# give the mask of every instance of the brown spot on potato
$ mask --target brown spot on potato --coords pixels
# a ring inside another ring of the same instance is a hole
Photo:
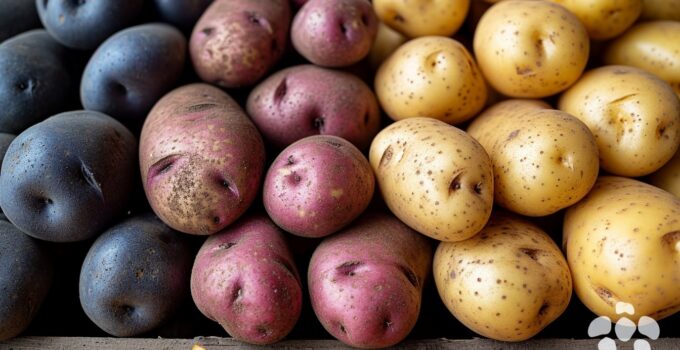
[[[347,261],[337,267],[336,268],[337,271],[344,275],[349,276],[354,276],[356,268],[360,266],[363,263],[359,261]]]
[[[274,91],[274,101],[276,104],[280,104],[287,92],[287,78],[285,78],[281,80],[281,81]]]
[[[680,231],[673,231],[667,233],[662,236],[662,240],[664,244],[669,246],[673,248],[677,251],[680,251]]]
[[[506,142],[511,140],[517,137],[520,131],[520,129],[518,129],[511,132],[506,139]]]
[[[614,306],[617,298],[614,295],[612,291],[604,287],[598,287],[594,288],[595,293],[606,303],[611,306]]]
[[[538,262],[538,256],[542,253],[540,250],[531,248],[519,248],[519,249],[521,253],[526,255],[533,260]]]
[[[203,111],[211,109],[218,107],[216,104],[212,103],[202,103],[200,104],[191,105],[185,109],[186,113],[194,113]],[[177,114],[180,115],[182,114]]]
[[[219,245],[218,248],[223,249],[228,249],[236,245],[236,243],[234,242],[227,242]]]
[[[393,152],[392,147],[390,144],[384,151],[382,155],[379,163],[379,167],[383,167],[387,164],[389,163],[393,156]]]
[[[418,288],[420,284],[418,279],[416,275],[413,270],[405,266],[401,265],[397,266],[411,284],[413,286],[417,288]]]

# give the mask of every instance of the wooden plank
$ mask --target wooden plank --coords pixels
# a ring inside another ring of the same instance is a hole
[[[244,344],[229,338],[221,338],[213,337],[189,339],[112,338],[58,337],[21,337],[8,341],[0,343],[0,349],[15,350],[34,350],[38,349],[55,350],[74,350],[81,349],[112,350],[171,350],[182,349],[191,350],[196,344],[195,350],[203,349],[207,350],[262,349],[262,347]],[[506,343],[483,339],[456,340],[446,339],[432,339],[428,340],[409,340],[398,345],[392,349],[437,350],[441,349],[466,350],[597,350],[598,339],[581,340],[565,339],[547,339],[533,340],[516,343]],[[324,350],[347,349],[342,343],[334,340],[288,340],[269,346],[270,349],[283,350],[312,350],[319,349]],[[650,342],[653,350],[680,350],[680,338],[665,338]],[[618,350],[633,350],[633,341],[625,343],[618,341]]]

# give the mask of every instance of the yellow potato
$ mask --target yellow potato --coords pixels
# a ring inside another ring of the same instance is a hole
[[[564,112],[546,107],[543,102],[528,100],[506,100],[495,105],[485,111],[472,122],[466,131],[473,137],[478,140],[487,151],[493,162],[495,202],[511,211],[528,216],[545,216],[556,212],[577,202],[586,195],[596,181],[599,169],[598,148],[594,137],[586,125],[578,119]]]
[[[399,47],[378,69],[375,80],[375,92],[382,107],[392,119],[397,120],[419,116],[438,119],[451,124],[460,123],[472,117],[483,108],[487,95],[486,84],[473,58],[464,46],[451,38],[433,36],[414,39]]]
[[[576,15],[585,26],[591,39],[599,40],[609,39],[619,35],[634,23],[642,11],[642,0],[549,0],[563,6]]]
[[[680,21],[680,0],[642,0],[643,8],[641,18],[644,20],[671,20]]]
[[[483,15],[476,29],[473,44],[479,66],[489,83],[497,90],[505,95],[513,97],[536,98],[549,96],[561,92],[577,80],[583,71],[587,62],[589,53],[589,39],[586,30],[577,17],[560,5],[544,1],[520,0],[507,0],[495,4]]]
[[[376,38],[367,57],[372,68],[376,68],[400,46],[407,41],[407,38],[398,32],[395,31],[388,26],[381,22],[379,22]]]
[[[373,0],[373,7],[379,19],[395,30],[409,37],[415,37],[435,35],[447,36],[451,36],[460,28],[466,17],[470,4],[470,0]]]
[[[392,124],[381,131],[374,139],[369,152],[369,159],[383,198],[390,209],[399,219],[418,232],[441,241],[459,241],[471,237],[484,227],[490,215],[493,203],[493,178],[491,161],[481,145],[462,130],[431,118],[410,118]]]
[[[676,152],[673,158],[661,168],[649,176],[649,183],[653,185],[669,192],[680,198],[680,152]]]
[[[583,121],[593,133],[597,141],[600,154],[600,164],[602,168],[615,175],[634,177],[650,174],[665,164],[674,154],[680,142],[680,102],[668,83],[649,73],[637,68],[625,66],[606,66],[589,71],[575,84],[561,96],[558,103],[559,109],[571,114]]]
[[[435,281],[441,299],[452,314],[467,327],[481,335],[498,340],[509,341],[521,341],[532,337],[561,315],[568,306],[572,291],[572,281],[566,260],[553,240],[542,230],[528,222],[506,213],[494,212],[486,227],[476,236],[461,242],[440,242],[434,258],[433,269]]]
[[[614,40],[607,50],[604,57],[605,63],[638,67],[656,75],[670,84],[678,96],[680,96],[680,22],[674,21],[655,21],[639,23]]]
[[[680,235],[680,199],[667,192],[636,180],[620,177],[606,176],[599,179],[591,192],[578,204],[567,210],[564,221],[564,245],[574,281],[575,292],[583,303],[596,314],[606,316],[616,321],[623,315],[636,322],[643,315],[659,320],[680,310]],[[616,314],[616,306],[618,302],[631,303],[635,309],[634,315]]]

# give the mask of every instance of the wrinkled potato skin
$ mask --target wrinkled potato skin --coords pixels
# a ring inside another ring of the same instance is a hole
[[[375,83],[375,91],[381,105],[387,114],[394,120],[416,117],[428,117],[438,119],[450,124],[456,124],[468,120],[483,108],[487,97],[487,88],[483,77],[472,56],[462,44],[450,38],[430,36],[414,39],[401,46],[388,58],[382,64],[376,74]]]
[[[661,168],[649,176],[648,182],[653,185],[669,192],[680,198],[680,152],[676,152],[673,158]]]
[[[493,203],[493,177],[491,160],[481,145],[462,130],[432,118],[411,118],[393,123],[378,134],[372,143],[369,154],[369,161],[375,173],[379,187],[386,204],[397,217],[413,229],[432,238],[443,241],[459,241],[471,237],[484,227],[490,215]]]
[[[670,84],[680,98],[680,39],[680,22],[674,21],[655,21],[653,22],[645,22],[635,25],[615,40],[607,50],[604,57],[605,63],[615,65],[625,65],[637,67],[656,75]]]
[[[544,1],[518,0],[506,0],[493,5],[482,17],[475,31],[473,46],[479,67],[490,84],[504,95],[521,98],[539,98],[553,95],[564,90],[577,80],[582,73],[589,57],[589,38],[586,30],[577,17],[560,5]],[[521,18],[523,21],[513,21],[512,18]]]
[[[642,12],[641,19],[646,20],[671,20],[680,21],[680,0],[642,0]]]
[[[469,10],[471,0],[417,0],[413,1],[405,0],[373,0],[373,7],[380,20],[395,30],[411,38],[431,35],[450,36],[457,32],[463,23]]]
[[[456,318],[468,327],[479,334],[493,339],[505,341],[521,341],[531,338],[562,314],[568,306],[572,291],[572,281],[566,260],[555,242],[542,230],[530,223],[515,216],[501,212],[494,212],[486,227],[474,237],[462,242],[441,242],[435,253],[433,269],[436,285],[443,302]]]
[[[674,154],[680,142],[680,102],[669,85],[657,77],[637,68],[624,66],[604,66],[585,73],[581,79],[560,97],[558,105],[560,109],[578,118],[587,125],[596,138],[600,154],[600,164],[603,169],[615,175],[634,177],[650,174],[665,164]]]
[[[236,102],[220,89],[206,84],[191,84],[173,90],[158,101],[147,118],[141,134],[139,153],[143,185],[152,209],[169,226],[181,232],[199,235],[207,235],[219,231],[242,215],[256,197],[264,170],[265,157],[264,144],[257,129]]]
[[[598,150],[594,137],[586,125],[576,118],[562,111],[540,107],[544,102],[528,100],[506,100],[489,108],[474,120],[467,130],[487,151],[494,165],[494,202],[514,212],[527,216],[544,216],[554,213],[575,203],[585,196],[596,181],[599,169]]]
[[[680,214],[680,199],[664,191],[633,179],[606,176],[600,178],[590,193],[578,204],[567,210],[564,222],[564,245],[574,280],[575,292],[586,306],[596,314],[610,317],[615,323],[620,317],[625,316],[636,322],[643,315],[659,320],[680,311],[680,251],[680,223],[677,219]],[[617,315],[615,307],[618,301],[632,304],[635,309],[635,315]]]
[[[203,81],[229,88],[253,85],[264,76],[283,54],[286,46],[291,13],[289,0],[216,0],[206,10],[194,27],[190,42],[190,53],[195,71]]]
[[[619,35],[632,25],[642,12],[642,0],[548,0],[563,6],[576,15],[586,28],[591,39],[602,40],[613,38]]]

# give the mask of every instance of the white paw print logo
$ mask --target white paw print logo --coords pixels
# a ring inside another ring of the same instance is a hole
[[[657,322],[653,318],[646,316],[642,316],[639,320],[637,325],[631,320],[624,316],[618,320],[615,326],[615,333],[618,340],[625,342],[629,341],[637,329],[641,334],[652,340],[658,339],[660,334],[660,328]],[[588,329],[588,335],[592,338],[610,334],[612,326],[610,317],[600,316],[591,322]],[[633,305],[619,301],[616,305],[616,311],[617,315],[627,314],[632,316],[635,312]],[[616,341],[609,337],[604,337],[598,344],[598,350],[617,350]],[[634,343],[634,350],[651,350],[651,345],[646,339],[637,339]]]

